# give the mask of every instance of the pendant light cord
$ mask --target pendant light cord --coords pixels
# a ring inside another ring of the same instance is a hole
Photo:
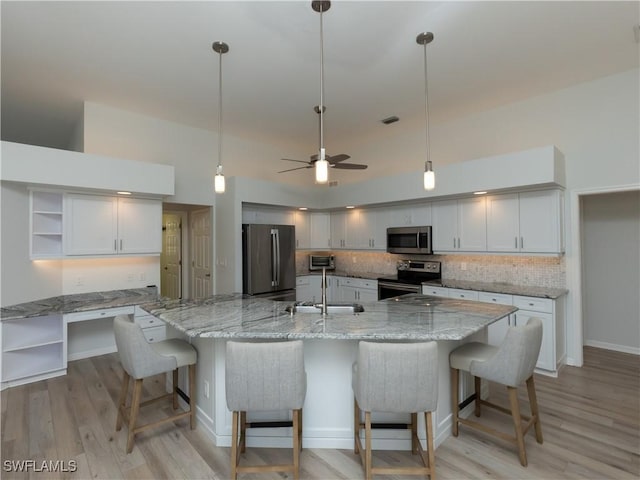
[[[320,111],[320,149],[324,149],[324,128],[323,124],[324,100],[324,63],[323,30],[323,10],[321,7],[320,14],[320,55],[321,59],[320,78],[320,103],[319,107]]]
[[[424,46],[424,64],[425,86],[425,110],[426,130],[425,128],[426,136],[426,161],[429,162],[430,160],[430,145],[429,124],[428,101],[428,90],[427,51],[427,44],[425,41]]]
[[[223,138],[222,131],[222,69],[222,52],[219,52],[219,100],[218,123],[219,127],[218,150],[218,167],[221,167],[222,139]]]

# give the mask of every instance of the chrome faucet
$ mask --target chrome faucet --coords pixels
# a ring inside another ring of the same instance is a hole
[[[322,290],[321,297],[321,312],[323,316],[327,316],[327,308],[326,285],[326,268],[322,266],[321,292]]]

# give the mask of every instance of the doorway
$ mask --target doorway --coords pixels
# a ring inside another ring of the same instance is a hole
[[[175,299],[196,299],[205,298],[213,294],[213,283],[211,274],[213,253],[212,210],[210,206],[165,203],[163,207],[162,240],[162,250],[160,260],[160,294],[165,297]]]

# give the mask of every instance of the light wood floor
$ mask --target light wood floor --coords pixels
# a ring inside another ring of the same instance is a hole
[[[229,448],[215,448],[201,431],[188,429],[188,420],[137,435],[133,454],[125,455],[126,429],[115,433],[116,404],[121,375],[121,369],[115,354],[70,363],[67,376],[4,390],[1,395],[2,433],[2,478],[69,478],[78,479],[99,478],[110,479],[175,478],[196,479],[229,477]],[[638,479],[640,474],[640,360],[638,356],[585,347],[585,364],[583,368],[565,367],[556,379],[536,375],[536,381],[545,443],[539,446],[531,432],[526,439],[529,467],[521,467],[514,449],[482,434],[462,427],[459,438],[450,437],[436,451],[436,472],[440,479],[486,478],[497,479]],[[358,458],[349,450],[304,449],[301,459],[303,479],[341,479],[364,478]],[[5,460],[75,460],[79,469],[74,473],[7,473]],[[253,462],[281,460],[290,451],[277,449],[248,449],[247,458]],[[408,452],[377,452],[373,459],[379,463],[418,462]],[[497,428],[511,429],[511,419],[496,412],[485,411],[482,418]],[[162,390],[164,379],[159,376],[155,381],[145,382],[148,394]],[[491,397],[507,402],[502,388],[491,385]],[[264,475],[243,475],[239,478],[281,479],[286,475],[268,474]],[[162,413],[152,406],[146,414],[149,420]],[[523,408],[528,408],[525,391],[522,387],[521,397]]]

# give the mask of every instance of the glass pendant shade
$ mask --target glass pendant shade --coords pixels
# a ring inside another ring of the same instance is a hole
[[[226,189],[225,177],[224,176],[222,172],[222,167],[223,166],[219,165],[217,167],[216,174],[214,178],[214,189],[215,193],[224,193]]]
[[[316,183],[323,184],[328,182],[328,178],[329,164],[325,157],[325,149],[321,147],[318,159],[315,163],[315,177]]]
[[[435,175],[432,169],[431,161],[427,161],[425,164],[424,179],[424,190],[433,190],[435,187]]]

